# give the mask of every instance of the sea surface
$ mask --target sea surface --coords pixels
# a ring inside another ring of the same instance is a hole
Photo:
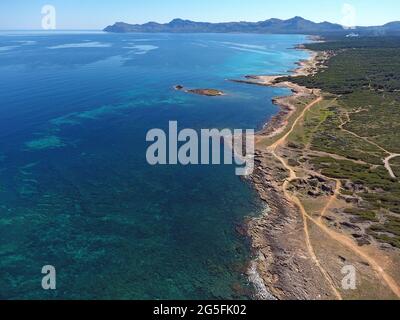
[[[247,299],[253,290],[245,275],[251,255],[249,243],[238,231],[246,218],[260,214],[265,208],[249,185],[234,174],[234,166],[150,166],[146,161],[146,133],[153,128],[167,128],[170,120],[178,121],[179,128],[215,128],[258,129],[279,110],[270,102],[273,97],[288,94],[289,90],[234,83],[226,80],[252,74],[281,74],[295,68],[296,61],[307,57],[307,53],[292,49],[295,45],[306,41],[306,37],[297,35],[191,34],[107,34],[100,32],[0,32],[0,299]],[[227,92],[224,97],[207,97],[187,94],[172,89],[177,84],[190,88],[214,88]],[[57,290],[42,290],[42,268],[45,264],[55,266],[57,273]]]

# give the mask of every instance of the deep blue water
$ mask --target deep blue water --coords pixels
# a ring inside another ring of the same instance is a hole
[[[294,45],[305,41],[305,37],[292,35],[231,35],[203,34],[199,35],[135,34],[114,35],[101,33],[47,34],[39,33],[0,33],[0,299],[60,298],[71,299],[183,299],[244,298],[251,288],[244,274],[250,255],[249,244],[235,230],[247,216],[259,214],[263,208],[253,190],[236,175],[232,166],[149,166],[145,159],[147,130],[154,128],[167,128],[169,120],[177,120],[180,128],[258,128],[278,110],[271,102],[272,97],[289,93],[286,89],[267,88],[228,82],[227,78],[239,78],[249,74],[268,74],[285,73],[294,68],[296,61],[306,57],[306,53],[292,49]],[[191,95],[172,90],[178,83],[193,89],[205,87],[225,90],[225,97],[207,97]],[[57,290],[49,292],[41,289],[41,267],[50,264],[57,268]]]

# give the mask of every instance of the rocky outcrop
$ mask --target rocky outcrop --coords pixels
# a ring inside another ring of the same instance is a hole
[[[184,86],[180,85],[176,85],[174,88],[178,91],[185,91],[183,92],[194,94],[206,96],[221,96],[225,95],[223,91],[215,89],[185,89]]]
[[[313,198],[316,198],[324,196],[331,196],[334,194],[335,184],[334,182],[330,181],[325,178],[321,176],[314,175],[310,175],[306,178],[296,180],[291,186],[291,190],[294,192],[309,196]]]

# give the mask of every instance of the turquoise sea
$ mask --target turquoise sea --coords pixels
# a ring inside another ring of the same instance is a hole
[[[249,185],[235,175],[233,166],[149,166],[146,161],[146,132],[154,128],[168,128],[168,121],[177,120],[180,128],[215,128],[258,129],[279,109],[270,102],[273,97],[290,93],[285,89],[261,87],[230,82],[225,80],[251,74],[281,74],[295,68],[295,62],[307,57],[307,53],[292,49],[295,45],[306,41],[305,35],[189,34],[107,34],[100,32],[1,32],[0,37],[0,299],[247,299],[252,289],[244,273],[251,258],[249,242],[236,231],[246,217],[259,214],[264,208]],[[225,97],[206,97],[186,94],[172,89],[177,83],[192,88],[214,88],[227,92]],[[57,271],[57,291],[44,291],[41,286],[43,265],[53,265]]]

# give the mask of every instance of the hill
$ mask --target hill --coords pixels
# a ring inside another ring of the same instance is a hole
[[[118,22],[111,26],[107,27],[103,30],[107,32],[120,33],[138,32],[141,33],[260,33],[283,34],[310,34],[343,33],[358,32],[356,33],[367,34],[400,33],[400,22],[391,22],[382,26],[366,27],[357,27],[351,31],[344,29],[341,25],[328,22],[315,23],[298,16],[287,20],[275,19],[275,18],[257,22],[234,22],[218,23],[196,22],[189,20],[175,19],[168,23],[162,24],[155,22],[150,22],[143,24],[130,24],[122,22]]]

